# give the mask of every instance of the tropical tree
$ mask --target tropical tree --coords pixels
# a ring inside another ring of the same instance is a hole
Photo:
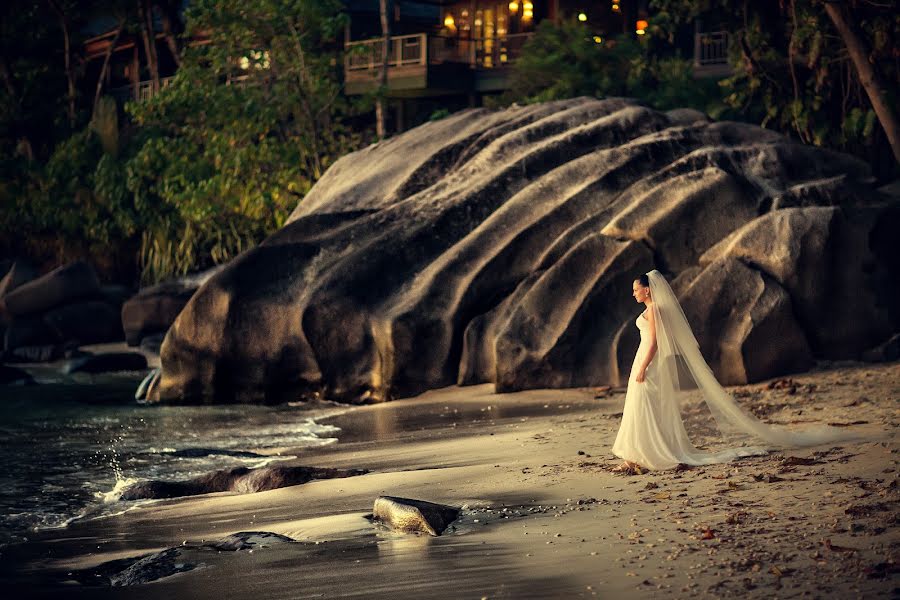
[[[360,145],[362,138],[345,124],[346,119],[365,110],[343,97],[341,77],[341,39],[346,17],[338,0],[262,0],[250,6],[242,0],[201,0],[190,5],[186,18],[187,35],[205,35],[210,43],[184,48],[182,65],[172,83],[150,101],[128,104],[128,112],[147,138],[127,165],[128,188],[134,195],[136,207],[147,223],[142,235],[141,265],[147,281],[228,260],[283,224],[292,209],[334,160]]]
[[[379,58],[380,66],[378,84],[375,96],[376,120],[376,133],[379,140],[383,139],[387,136],[386,123],[388,79],[391,30],[390,26],[393,13],[393,0],[379,0],[379,7],[382,35],[381,54]]]
[[[888,179],[898,176],[898,140],[896,111],[900,73],[897,61],[900,32],[900,11],[896,11],[896,3],[867,0],[828,1],[824,0],[781,0],[777,2],[744,2],[737,5],[726,0],[651,0],[653,15],[651,33],[664,37],[680,24],[689,23],[699,16],[730,32],[729,61],[735,73],[721,82],[725,102],[748,120],[791,134],[803,142],[854,153],[870,162],[879,178]]]

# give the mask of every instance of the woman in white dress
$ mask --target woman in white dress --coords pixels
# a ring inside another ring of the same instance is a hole
[[[643,469],[661,470],[674,467],[680,464],[697,465],[726,462],[738,457],[766,454],[773,447],[809,446],[860,438],[859,433],[827,426],[819,426],[797,431],[764,423],[739,405],[721,386],[705,361],[677,298],[660,272],[655,269],[635,279],[632,293],[636,301],[646,305],[646,309],[635,321],[642,337],[630,373],[621,423],[612,449],[612,453],[626,461],[614,470],[640,474]],[[730,447],[713,452],[700,450],[692,444],[681,417],[681,407],[685,394],[693,393],[695,399],[699,390],[723,439],[727,436]],[[763,443],[749,446],[748,442]]]

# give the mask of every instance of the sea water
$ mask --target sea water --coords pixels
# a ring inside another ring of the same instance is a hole
[[[238,466],[253,468],[296,457],[296,449],[335,443],[338,427],[318,423],[315,419],[349,410],[332,403],[292,403],[276,406],[234,405],[208,406],[141,405],[132,399],[140,377],[100,376],[86,382],[53,382],[30,386],[0,386],[0,546],[26,540],[32,531],[66,526],[74,520],[101,517],[132,509],[148,501],[128,502],[118,500],[122,491],[134,482],[151,479],[180,481],[216,470]]]

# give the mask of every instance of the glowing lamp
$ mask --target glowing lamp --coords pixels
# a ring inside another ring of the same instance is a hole
[[[620,8],[619,4],[614,2],[612,5],[612,11],[615,12],[620,12]]]
[[[645,20],[638,20],[636,23],[636,33],[639,35],[644,35],[648,26],[648,22]]]
[[[509,10],[512,14],[517,12],[519,7],[518,2],[512,1],[514,2],[509,2]]]
[[[448,14],[445,18],[444,21],[444,25],[448,27],[448,28],[452,28],[455,26],[455,22],[453,17],[452,14]]]
[[[593,36],[593,41],[598,44],[601,44],[602,42],[603,41],[601,36]]]
[[[587,20],[587,17],[585,13],[582,12],[578,14],[578,20],[583,22]]]

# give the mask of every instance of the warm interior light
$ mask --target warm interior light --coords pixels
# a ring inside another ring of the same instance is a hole
[[[587,20],[587,17],[585,13],[582,12],[578,14],[578,20],[583,22]]]
[[[526,0],[523,4],[523,8],[527,11],[529,11],[533,10],[533,3],[529,1]]]
[[[602,43],[602,41],[603,41],[601,36],[593,36],[593,40],[598,44]]]
[[[517,12],[519,7],[518,2],[512,1],[513,2],[509,2],[509,11],[513,13]]]
[[[619,4],[614,2],[612,5],[612,11],[614,12],[618,12],[620,11],[620,7]]]
[[[453,17],[452,14],[448,14],[445,18],[444,21],[444,25],[448,27],[448,28],[452,28],[455,26],[455,22]]]
[[[645,20],[638,20],[636,24],[636,29],[641,30],[646,30],[648,27],[648,22]]]

